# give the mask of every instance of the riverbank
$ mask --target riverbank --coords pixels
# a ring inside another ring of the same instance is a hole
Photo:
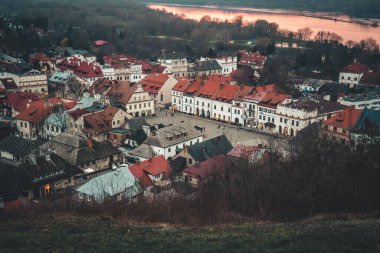
[[[139,224],[120,218],[84,216],[79,216],[64,214],[56,214],[52,215],[43,215],[30,219],[6,221],[0,221],[0,251],[4,253],[31,252],[219,252],[223,251],[230,252],[335,252],[379,252],[380,219],[373,217],[357,217],[348,215],[339,217],[319,216],[303,221],[292,223],[276,223],[260,222],[241,224],[229,224],[210,226],[185,226],[166,224]]]
[[[377,26],[380,22],[380,18],[367,18],[351,17],[344,13],[336,12],[324,12],[307,10],[297,10],[275,9],[258,8],[242,7],[235,6],[213,5],[204,5],[176,4],[153,2],[146,3],[148,7],[155,5],[177,7],[196,8],[209,9],[213,10],[217,9],[223,11],[236,11],[234,12],[243,11],[249,13],[277,14],[286,15],[296,15],[306,17],[315,18],[334,21],[337,22],[349,23],[361,25],[366,26]],[[344,17],[346,18],[339,18]]]
[[[183,6],[210,7],[234,9],[251,9],[266,10],[281,11],[308,12],[315,13],[322,12],[327,13],[345,15],[349,16],[355,19],[380,19],[380,12],[376,11],[378,8],[371,3],[363,2],[360,11],[357,5],[353,6],[349,5],[342,6],[337,2],[333,2],[328,5],[322,5],[307,1],[295,3],[285,3],[280,0],[276,1],[258,0],[254,1],[234,0],[209,0],[206,5],[203,0],[149,0],[156,4],[169,4],[175,6]],[[363,6],[367,10],[363,12]],[[340,10],[335,12],[331,10]],[[376,8],[368,8],[371,6]]]

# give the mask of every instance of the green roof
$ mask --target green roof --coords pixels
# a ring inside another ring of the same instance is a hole
[[[375,110],[370,110],[372,109],[365,108],[362,113],[355,126],[355,129],[359,129],[363,127],[366,127],[367,121],[372,124],[377,128],[380,128],[380,112]]]
[[[116,170],[111,171],[107,173],[94,178],[89,181],[78,188],[77,187],[77,192],[85,194],[93,197],[96,201],[100,202],[104,200],[105,198],[114,196],[117,194],[124,192],[126,198],[131,198],[141,193],[141,189],[138,185],[138,183],[126,164],[124,164]]]
[[[121,134],[125,134],[129,132],[131,130],[128,129],[117,128],[113,129],[109,132]]]
[[[212,157],[223,154],[225,155],[229,153],[233,148],[233,146],[225,135],[221,135],[200,143],[197,143],[189,147],[188,151],[195,161],[200,162],[207,160]]]

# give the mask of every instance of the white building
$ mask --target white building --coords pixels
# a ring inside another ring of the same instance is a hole
[[[39,94],[46,93],[48,92],[48,88],[47,75],[37,70],[31,70],[20,74],[6,73],[8,72],[2,73],[2,75],[0,76],[7,78],[13,78],[14,81],[19,89],[20,92],[27,92],[27,91]]]
[[[220,57],[216,58],[216,60],[222,68],[222,73],[220,73],[224,75],[228,75],[230,74],[234,71],[237,70],[237,57],[235,56],[223,56],[225,57]]]
[[[380,95],[374,92],[369,92],[368,94],[364,94],[350,95],[339,98],[337,102],[343,105],[349,106],[353,106],[357,109],[362,109],[366,108],[376,110],[380,110]]]
[[[344,110],[346,107],[336,103],[320,99],[316,99],[307,97],[304,97],[299,99],[291,100],[277,106],[275,119],[274,123],[276,127],[276,132],[283,135],[294,136],[301,130],[314,122],[318,122],[326,120],[330,118],[339,112]]]
[[[180,123],[165,127],[153,132],[144,143],[151,146],[156,155],[163,155],[166,159],[174,157],[176,154],[186,146],[190,146],[196,143],[202,142],[203,138],[202,134],[193,128],[192,126],[185,123]]]
[[[173,75],[161,74],[152,74],[147,76],[141,81],[141,85],[145,91],[147,91],[151,96],[151,97],[155,99],[156,103],[161,105],[169,103],[173,102],[172,101],[172,90],[174,87],[178,82],[179,81],[172,76]]]
[[[166,67],[167,69],[165,73],[168,73],[173,74],[174,77],[180,77],[187,76],[188,74],[188,69],[189,65],[186,56],[180,53],[172,52],[174,53],[163,53],[158,59],[158,63],[162,66]]]
[[[356,58],[354,62],[354,63],[351,64],[342,69],[339,76],[339,83],[347,85],[350,88],[355,88],[360,82],[364,75],[371,71],[368,67],[361,63],[356,61]]]

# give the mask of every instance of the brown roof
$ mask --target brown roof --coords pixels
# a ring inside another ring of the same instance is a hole
[[[107,131],[112,129],[112,122],[113,118],[115,115],[120,109],[110,106],[105,109],[105,110],[98,112],[92,113],[84,116],[84,127],[83,131],[89,133],[96,134],[103,133]]]

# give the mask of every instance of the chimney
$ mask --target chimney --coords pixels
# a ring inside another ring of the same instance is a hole
[[[94,151],[93,146],[93,141],[91,136],[90,135],[87,139],[87,145],[90,151]]]
[[[146,135],[149,137],[151,133],[150,128],[149,126],[144,126],[146,125],[142,126],[143,129]]]
[[[34,154],[30,154],[29,156],[30,160],[33,165],[36,165],[36,155]]]

